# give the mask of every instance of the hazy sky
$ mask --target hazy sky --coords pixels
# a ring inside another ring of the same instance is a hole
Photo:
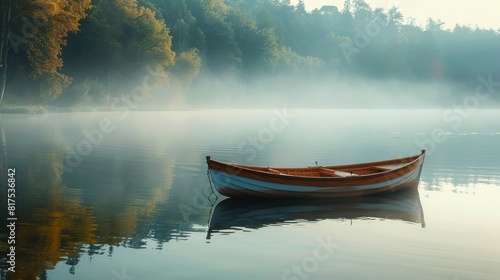
[[[456,23],[468,25],[475,27],[500,29],[500,0],[483,0],[467,1],[445,0],[365,0],[372,8],[376,7],[389,8],[392,6],[397,6],[403,14],[405,18],[414,17],[418,25],[424,26],[426,21],[430,17],[437,19],[441,19],[445,24],[444,28],[453,28]],[[304,0],[307,11],[325,5],[335,5],[341,10],[343,6],[344,0]],[[299,0],[292,0],[292,3],[297,3]]]

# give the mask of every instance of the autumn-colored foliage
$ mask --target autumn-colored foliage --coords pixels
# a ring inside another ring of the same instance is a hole
[[[58,105],[72,105],[80,102],[108,105],[139,86],[145,94],[145,105],[169,100],[169,95],[185,95],[197,79],[201,81],[217,76],[223,79],[230,77],[247,85],[269,75],[330,76],[342,74],[381,79],[391,78],[412,81],[441,81],[473,86],[478,76],[487,73],[497,75],[500,44],[499,30],[489,30],[458,25],[454,28],[446,30],[442,21],[430,18],[425,27],[416,25],[411,19],[406,19],[396,6],[386,9],[370,7],[364,0],[345,0],[344,7],[326,6],[307,12],[303,0],[294,5],[289,1],[265,0],[249,1],[199,0],[3,0],[0,4],[0,105],[4,94],[22,96],[26,99],[47,102]],[[158,83],[154,89],[142,85],[152,75]],[[92,83],[93,90],[87,90],[87,83]]]

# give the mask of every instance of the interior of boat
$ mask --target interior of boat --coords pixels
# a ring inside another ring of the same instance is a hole
[[[320,166],[316,166],[303,168],[273,168],[253,167],[253,169],[270,173],[274,174],[285,175],[297,176],[316,177],[343,177],[360,176],[380,173],[384,172],[389,171],[402,166],[407,163],[400,163],[402,164],[378,165],[362,166],[360,167],[340,168]]]

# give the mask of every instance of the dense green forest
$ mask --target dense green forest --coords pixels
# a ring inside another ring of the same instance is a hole
[[[0,103],[41,104],[57,106],[111,106],[120,102],[140,102],[142,106],[154,104],[158,108],[218,94],[215,88],[207,86],[207,81],[218,80],[219,84],[234,82],[250,88],[261,80],[271,77],[292,77],[298,79],[340,79],[353,76],[374,79],[395,79],[414,82],[438,82],[458,84],[473,89],[478,83],[478,77],[493,80],[500,78],[500,30],[488,30],[457,25],[451,30],[442,28],[444,23],[437,19],[428,19],[426,26],[419,26],[405,17],[396,7],[386,10],[370,6],[362,0],[346,0],[343,7],[327,6],[308,12],[302,1],[293,6],[289,0],[45,0],[2,0],[0,7],[1,24],[0,65]],[[490,100],[499,101],[498,94]]]

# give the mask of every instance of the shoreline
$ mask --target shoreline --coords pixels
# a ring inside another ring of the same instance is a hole
[[[132,108],[127,108],[127,110],[118,110],[111,108],[108,106],[101,106],[97,107],[91,106],[61,107],[42,105],[10,105],[0,108],[0,115],[15,114],[43,114],[66,113],[107,112],[116,111],[114,112],[133,111],[152,111],[150,112],[159,111],[187,111],[210,110],[226,110],[230,109],[237,110],[260,109],[275,109],[280,106],[268,106],[242,107],[236,106],[220,107],[184,106],[165,108],[160,108],[153,106],[148,106]],[[337,107],[317,106],[304,107],[288,106],[285,104],[279,108],[298,109],[324,110],[329,109],[335,110],[356,109],[362,109],[371,110],[375,109],[382,110],[420,110],[424,109],[431,110],[446,110],[452,108],[453,104],[449,106],[430,106],[426,107],[418,106],[407,106],[371,107],[366,107],[362,106],[358,107],[354,106]],[[500,109],[500,104],[493,103],[476,108],[478,110],[496,110]]]

